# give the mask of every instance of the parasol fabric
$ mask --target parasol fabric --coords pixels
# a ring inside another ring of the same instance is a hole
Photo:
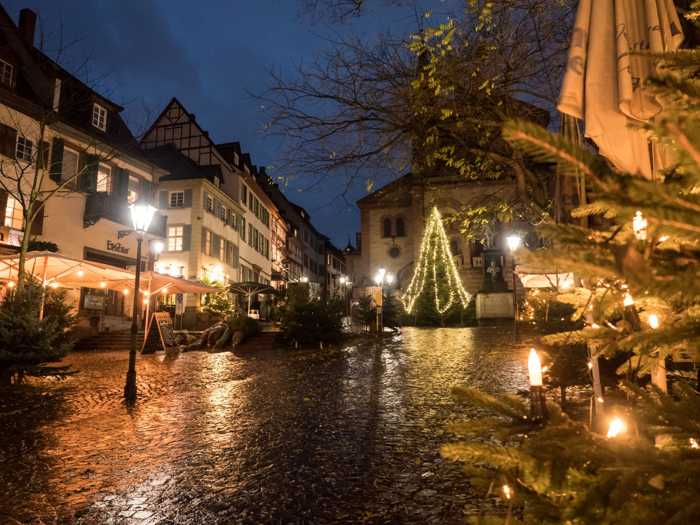
[[[635,55],[635,51],[662,53],[678,49],[683,40],[683,33],[673,0],[580,0],[572,34],[567,66],[562,85],[558,107],[559,111],[584,121],[586,135],[596,143],[602,153],[620,170],[650,178],[672,163],[672,156],[667,147],[649,141],[648,133],[639,126],[653,119],[662,108],[658,99],[645,88],[645,83],[655,72],[653,60],[649,57]]]

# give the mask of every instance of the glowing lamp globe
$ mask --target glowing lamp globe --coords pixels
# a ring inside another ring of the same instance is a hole
[[[506,242],[508,249],[512,252],[516,251],[521,245],[522,241],[521,237],[515,234],[511,234],[506,237]]]
[[[155,241],[152,245],[152,249],[155,254],[159,254],[163,252],[164,250],[164,243],[161,241]]]
[[[389,285],[393,284],[394,280],[394,275],[392,274],[387,274],[386,277],[386,281]]]
[[[148,204],[133,204],[129,207],[131,215],[132,224],[135,231],[139,233],[144,233],[148,230],[154,215],[156,208]]]

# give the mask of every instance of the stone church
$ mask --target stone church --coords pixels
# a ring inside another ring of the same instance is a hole
[[[466,290],[473,295],[482,289],[486,275],[484,267],[484,245],[478,241],[471,241],[460,231],[457,224],[450,224],[450,216],[461,210],[480,206],[489,202],[512,201],[516,193],[515,183],[511,180],[493,181],[465,181],[462,177],[448,176],[421,178],[409,173],[357,201],[361,214],[361,231],[357,238],[357,246],[346,248],[346,257],[355,286],[364,287],[373,285],[373,277],[380,267],[395,275],[398,290],[405,289],[413,274],[414,263],[418,260],[421,242],[426,221],[433,206],[437,206],[442,216],[447,235],[450,240],[450,249]],[[512,258],[505,245],[505,236],[520,225],[499,224],[495,229],[492,243],[493,247],[501,249],[500,263],[504,284],[512,290]]]

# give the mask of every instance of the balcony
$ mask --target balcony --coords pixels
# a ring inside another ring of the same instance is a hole
[[[122,199],[118,199],[112,193],[99,192],[87,194],[84,216],[84,228],[93,225],[100,219],[106,219],[124,225],[125,229],[132,227],[129,209],[129,205]],[[156,236],[165,237],[167,229],[167,216],[156,213],[152,221],[148,232]]]

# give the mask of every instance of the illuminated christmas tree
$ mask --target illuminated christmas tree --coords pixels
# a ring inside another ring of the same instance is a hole
[[[450,252],[449,243],[438,208],[434,206],[428,219],[421,244],[419,257],[411,280],[401,300],[405,309],[408,313],[414,313],[415,309],[420,305],[430,306],[438,316],[442,316],[452,307],[458,305],[465,309],[472,298],[464,288]]]

